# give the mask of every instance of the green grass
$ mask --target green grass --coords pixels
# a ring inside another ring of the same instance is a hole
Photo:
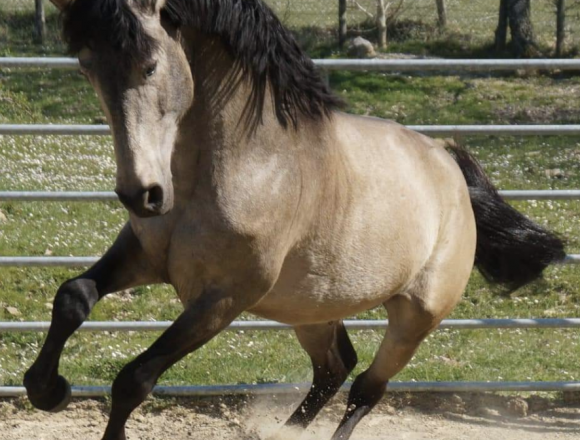
[[[572,76],[423,76],[340,73],[331,75],[332,87],[348,102],[348,111],[393,119],[406,124],[575,123],[580,117],[580,79]],[[430,335],[398,380],[580,380],[580,333],[574,330],[488,330],[466,331],[447,330]],[[100,255],[111,243],[128,215],[116,203],[0,203],[7,221],[0,223],[0,255]],[[110,190],[114,187],[115,166],[109,137],[0,137],[0,190]],[[306,381],[310,379],[310,363],[290,332],[226,332],[167,372],[162,384],[214,384]],[[496,184],[503,189],[557,189],[580,188],[580,137],[472,137],[461,140],[477,155]],[[79,75],[64,71],[0,70],[0,123],[101,123],[103,119],[93,92]],[[553,267],[547,271],[545,280],[517,291],[510,299],[496,295],[475,272],[462,302],[453,313],[452,318],[580,317],[580,273],[578,267]],[[75,384],[109,384],[124,363],[151,344],[156,334],[135,333],[127,334],[76,334],[69,343],[61,364],[63,373]],[[70,269],[4,268],[0,270],[0,320],[49,320],[51,303],[59,284],[79,272]],[[90,318],[94,320],[172,320],[182,309],[170,287],[154,286],[115,295],[99,303]],[[514,206],[568,238],[570,252],[580,253],[580,205],[576,202],[544,202],[520,202]],[[27,333],[0,333],[0,385],[21,384],[22,375],[37,353],[44,335]],[[14,21],[4,2],[0,6],[0,24],[0,54],[59,54],[63,49],[53,33],[46,47],[31,47],[23,21]],[[382,332],[364,331],[351,333],[361,360],[357,373],[367,366],[380,342]],[[382,309],[365,313],[360,318],[385,318]],[[558,168],[565,172],[562,178],[549,177],[545,171]],[[421,49],[420,40],[410,40],[404,43]],[[6,307],[15,307],[21,315],[9,314]],[[312,36],[313,51],[322,51]]]

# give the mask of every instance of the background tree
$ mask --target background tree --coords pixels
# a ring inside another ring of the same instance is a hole
[[[36,43],[43,44],[45,35],[45,16],[43,0],[35,0],[35,19],[34,40]]]
[[[339,47],[341,48],[343,47],[347,37],[347,0],[339,0]]]
[[[511,45],[513,53],[517,57],[531,57],[539,55],[540,53],[535,37],[534,29],[531,19],[531,0],[501,0],[500,5],[498,26],[496,30],[496,36],[495,45],[497,50],[505,50],[507,43],[507,30],[509,25],[511,33]]]
[[[556,56],[561,57],[564,51],[565,37],[565,28],[566,6],[566,0],[554,0],[556,4],[557,23],[556,38]]]
[[[446,5],[445,0],[436,0],[437,11],[438,17],[438,25],[440,29],[441,29],[445,28],[447,24],[447,20]]]
[[[378,31],[378,39],[379,47],[383,49],[387,48],[387,11],[390,5],[390,3],[385,4],[385,0],[377,0],[377,15],[376,19]]]

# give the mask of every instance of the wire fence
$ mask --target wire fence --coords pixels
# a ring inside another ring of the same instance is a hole
[[[447,45],[452,44],[459,50],[488,44],[493,41],[499,14],[499,0],[446,0],[447,29],[442,35],[437,25],[438,16],[435,0],[385,0],[389,17],[389,40],[396,42],[416,40],[426,44],[444,37]],[[294,30],[303,42],[315,44],[321,40],[328,42],[335,41],[338,27],[338,0],[264,0],[273,8],[284,24]],[[13,51],[21,53],[33,51],[34,31],[34,0],[10,0],[0,2],[0,56],[7,56]],[[556,31],[556,9],[554,0],[533,0],[532,5],[532,20],[539,45],[549,49],[555,49]],[[376,31],[372,16],[376,14],[377,0],[347,0],[347,17],[348,27],[352,34],[360,34],[373,39]],[[580,51],[580,0],[568,0],[566,4],[566,47],[574,53]],[[64,52],[59,37],[57,12],[48,0],[44,0],[47,28],[43,50],[47,52]]]
[[[457,37],[457,45],[481,45],[493,41],[499,13],[499,0],[446,0],[447,22],[448,31]],[[391,27],[390,38],[395,41],[417,38],[422,39],[431,39],[437,36],[438,30],[437,26],[438,14],[435,0],[386,0]],[[296,29],[313,28],[324,28],[333,30],[337,27],[338,7],[338,0],[266,0],[289,27]],[[550,48],[555,45],[556,25],[556,9],[554,0],[533,0],[532,5],[532,20],[539,43]],[[347,23],[352,31],[373,35],[376,30],[371,18],[376,12],[377,0],[347,0]],[[566,30],[568,47],[580,48],[580,0],[569,0],[567,4],[567,19]]]

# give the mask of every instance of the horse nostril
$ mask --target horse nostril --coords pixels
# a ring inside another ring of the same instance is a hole
[[[164,193],[162,187],[158,185],[153,185],[155,186],[150,187],[145,196],[145,204],[146,208],[153,211],[157,211],[161,209],[163,205],[164,199]]]

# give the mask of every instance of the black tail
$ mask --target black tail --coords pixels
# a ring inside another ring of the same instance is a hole
[[[468,186],[475,217],[477,232],[477,241],[475,263],[478,269],[488,281],[503,284],[512,291],[540,277],[546,266],[565,259],[564,243],[559,237],[530,220],[513,208],[503,200],[475,158],[459,146],[449,145],[449,149],[464,175]]]

